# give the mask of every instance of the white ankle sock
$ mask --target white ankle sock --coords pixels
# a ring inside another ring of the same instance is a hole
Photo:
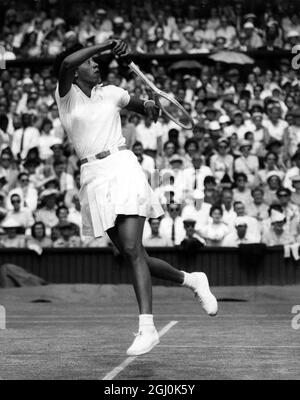
[[[155,329],[153,319],[153,315],[151,314],[140,314],[139,317],[139,331],[151,330]]]
[[[191,274],[184,271],[180,271],[183,272],[184,276],[184,280],[182,284],[182,286],[188,287],[189,288],[193,288],[194,286],[193,282],[194,280]]]

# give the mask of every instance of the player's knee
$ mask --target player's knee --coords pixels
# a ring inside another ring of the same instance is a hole
[[[136,260],[140,255],[140,250],[136,243],[128,242],[123,245],[123,255],[127,258],[131,260]]]

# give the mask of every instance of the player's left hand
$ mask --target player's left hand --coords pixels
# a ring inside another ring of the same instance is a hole
[[[145,102],[144,106],[146,115],[148,116],[156,123],[160,114],[160,109],[157,105],[154,100],[149,100]]]

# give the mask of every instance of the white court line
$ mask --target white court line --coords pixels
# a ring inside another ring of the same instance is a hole
[[[102,380],[112,380],[121,372],[131,363],[138,357],[136,356],[132,356],[127,358],[120,364],[120,365],[115,368],[105,376]],[[172,321],[165,326],[159,331],[159,336],[160,338],[168,332],[172,327],[178,323],[178,321]]]
[[[251,345],[224,345],[220,346],[216,345],[162,345],[159,347],[172,348],[213,348],[211,349],[218,348],[223,348],[221,349],[227,348],[231,349],[238,348],[244,348],[248,349],[263,348],[261,349],[268,348],[299,348],[300,350],[300,346],[298,345]]]

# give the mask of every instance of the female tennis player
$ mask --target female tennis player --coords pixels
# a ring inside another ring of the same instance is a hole
[[[206,275],[200,272],[188,273],[176,269],[164,261],[149,256],[142,245],[142,235],[146,217],[156,218],[163,214],[163,209],[148,182],[136,157],[125,145],[125,139],[122,135],[119,112],[123,108],[148,116],[156,122],[160,111],[152,100],[144,101],[133,98],[124,89],[111,85],[105,86],[101,85],[100,69],[93,57],[104,51],[111,50],[116,56],[121,57],[127,55],[127,45],[121,40],[110,40],[102,44],[84,48],[80,45],[76,45],[59,55],[55,62],[54,68],[58,78],[58,84],[55,95],[62,124],[81,162],[81,183],[80,198],[82,209],[83,231],[86,236],[102,237],[105,231],[132,268],[134,288],[139,308],[139,331],[126,354],[133,356],[149,352],[159,341],[159,336],[153,322],[152,307],[152,292],[151,275],[178,283],[193,290],[201,303],[204,310],[210,315],[217,315],[217,300],[210,291]]]

